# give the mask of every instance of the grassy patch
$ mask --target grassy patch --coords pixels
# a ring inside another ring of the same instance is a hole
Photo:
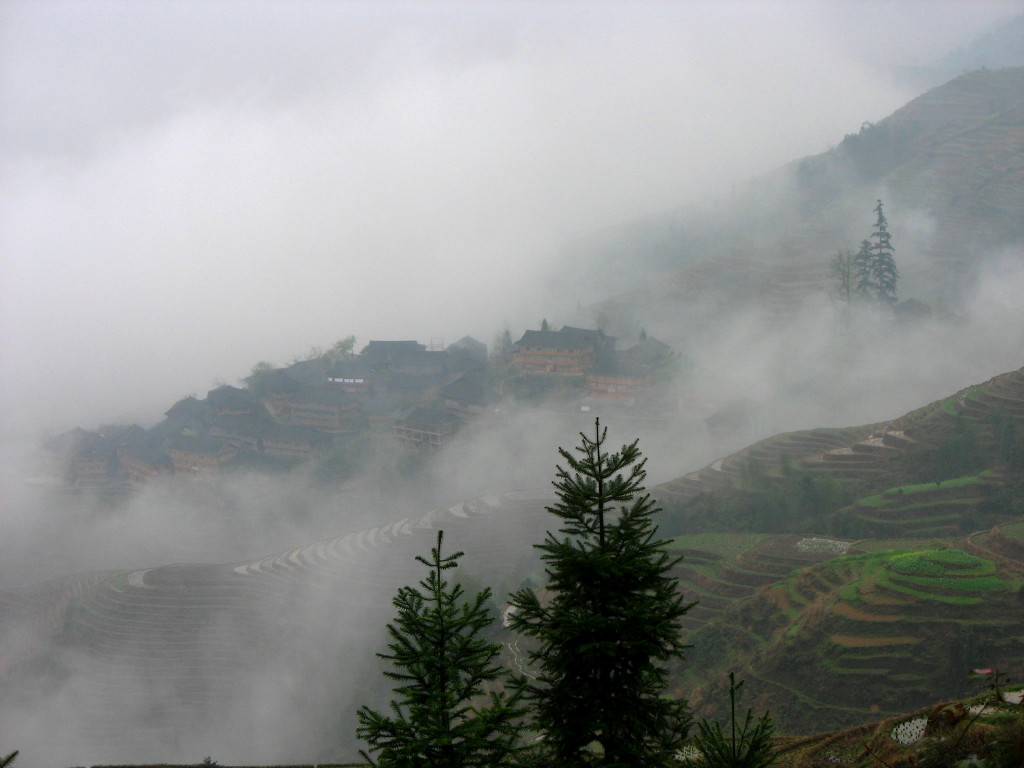
[[[1011,539],[1024,541],[1024,521],[1022,521],[1006,525],[1000,526],[1002,533],[1007,537]]]
[[[944,480],[935,482],[914,484],[886,490],[883,494],[889,496],[902,494],[904,495],[952,488],[984,482],[980,477],[976,475]]]
[[[995,572],[995,564],[955,548],[919,552],[902,553],[888,559],[889,567],[901,573],[916,575],[941,575],[953,573],[960,575],[976,574],[985,575]]]
[[[871,496],[865,497],[857,500],[856,505],[863,507],[873,507],[885,505],[889,503],[889,499],[885,498],[880,494],[876,494]]]
[[[925,587],[931,587],[954,592],[976,592],[1005,591],[1008,587],[1007,583],[995,576],[965,577],[950,577],[946,576],[936,577],[908,576],[900,576],[899,583],[910,584]]]
[[[899,579],[891,579],[884,576],[879,579],[879,585],[893,591],[911,596],[920,600],[928,600],[944,604],[964,606],[973,605],[983,602],[985,598],[962,595],[952,595],[930,592],[923,589],[917,589]]]
[[[703,534],[682,535],[672,540],[670,549],[694,549],[706,551],[719,555],[724,558],[733,559],[754,546],[766,536],[762,534],[732,533],[705,533]]]

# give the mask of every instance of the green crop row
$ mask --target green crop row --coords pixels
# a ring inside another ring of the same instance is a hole
[[[954,549],[943,549],[926,553],[921,555],[930,561],[951,566],[958,569],[969,567],[973,569],[983,569],[986,573],[994,570],[994,563],[975,556],[962,550]]]
[[[1008,584],[1001,579],[995,576],[965,577],[957,577],[943,576],[937,577],[906,575],[900,575],[899,583],[907,583],[930,587],[940,587],[951,591],[972,592],[1004,591],[1009,588]]]
[[[906,581],[900,580],[893,580],[883,576],[878,582],[880,586],[920,599],[952,605],[973,605],[983,602],[984,598],[959,594],[955,595],[947,595],[928,592],[920,589],[916,589]]]
[[[884,496],[905,495],[929,491],[933,491],[937,489],[946,489],[964,486],[983,482],[979,476],[974,475],[927,483],[912,484],[895,488],[891,488],[884,491]]]
[[[890,558],[887,564],[890,569],[903,574],[927,576],[931,575],[940,576],[946,574],[965,575],[985,575],[995,572],[995,564],[959,550],[948,550],[944,549],[902,554]]]

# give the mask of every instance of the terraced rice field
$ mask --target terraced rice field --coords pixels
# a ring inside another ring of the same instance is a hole
[[[777,471],[784,461],[808,463],[820,461],[824,451],[844,450],[857,441],[868,438],[872,431],[871,427],[844,429],[816,429],[782,434],[758,442],[738,452],[714,461],[706,467],[650,489],[652,496],[664,505],[680,505],[692,500],[701,494],[724,488],[742,478],[752,463],[769,472]]]
[[[684,629],[694,630],[714,618],[720,617],[762,588],[774,583],[793,571],[836,555],[828,553],[802,550],[797,546],[804,536],[771,536],[755,534],[704,534],[678,537],[674,542],[674,550],[684,555],[684,560],[673,572],[684,595],[699,602],[684,618]]]
[[[1024,560],[1012,566],[967,551],[948,538],[917,549],[891,549],[837,557],[799,568],[720,613],[716,621],[731,627],[758,616],[764,627],[746,626],[755,643],[746,649],[756,661],[745,671],[751,694],[768,697],[782,727],[798,731],[811,715],[819,722],[850,723],[863,721],[872,704],[882,713],[898,711],[959,693],[966,683],[966,666],[1006,666],[1019,658],[1020,621],[1016,590],[1024,571]],[[950,654],[962,654],[963,675],[949,669]],[[758,546],[767,548],[774,537],[766,537]]]
[[[374,650],[382,645],[381,629],[390,618],[390,601],[397,587],[423,577],[413,556],[428,551],[438,528],[448,529],[451,546],[468,551],[462,567],[517,572],[548,522],[542,497],[505,493],[332,538],[251,562],[219,565],[172,565],[143,570],[102,572],[19,590],[0,591],[0,717],[9,722],[11,714],[3,705],[15,707],[35,685],[59,687],[73,679],[75,692],[89,701],[77,715],[82,759],[137,759],[139,745],[165,744],[168,750],[179,750],[181,738],[193,739],[274,715],[276,710],[254,691],[279,679],[303,680],[303,699],[314,705],[375,667]],[[359,655],[342,664],[331,654],[338,649]],[[517,525],[500,524],[513,516]]]

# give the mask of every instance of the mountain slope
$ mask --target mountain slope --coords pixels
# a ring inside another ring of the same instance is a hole
[[[602,311],[651,315],[651,303],[677,306],[701,291],[766,297],[767,306],[789,311],[804,298],[823,294],[828,286],[828,259],[839,249],[855,249],[870,231],[875,198],[884,198],[905,280],[918,298],[928,301],[955,298],[970,284],[980,265],[1007,250],[1019,252],[1024,232],[1024,67],[969,72],[916,98],[884,120],[865,124],[827,152],[800,159],[738,188],[729,198],[631,223],[579,247],[576,258],[596,273],[620,276],[615,264],[624,254],[659,275],[658,279],[607,302]]]
[[[669,514],[668,529],[678,533],[705,530],[761,532],[815,530],[853,536],[947,536],[998,523],[1006,517],[1024,513],[1021,485],[1024,479],[1024,368],[992,378],[884,424],[845,429],[809,430],[770,437],[696,471],[651,489]]]

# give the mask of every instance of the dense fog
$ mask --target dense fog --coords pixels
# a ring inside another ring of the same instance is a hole
[[[167,403],[219,380],[233,383],[261,358],[278,364],[342,337],[456,339],[467,333],[487,341],[507,323],[520,329],[587,296],[546,294],[545,275],[567,242],[608,225],[723,192],[750,176],[835,143],[866,120],[878,120],[915,95],[887,67],[928,61],[1013,14],[1015,3],[794,3],[435,3],[219,3],[14,2],[0,8],[0,156],[0,244],[3,255],[2,366],[4,432],[62,431],[69,423],[155,420]]]
[[[880,120],[918,94],[898,68],[926,65],[1019,12],[1014,2],[350,3],[9,2],[0,7],[0,382],[0,589],[91,571],[140,571],[170,564],[242,563],[500,492],[525,491],[542,507],[561,447],[601,414],[616,444],[640,438],[652,484],[669,481],[761,437],[794,429],[879,423],[1024,363],[1024,271],[1018,251],[989,252],[953,303],[928,318],[900,325],[867,309],[849,308],[819,289],[781,318],[756,305],[724,306],[714,294],[678,300],[657,289],[685,266],[716,253],[686,254],[685,264],[623,252],[621,235],[680,205],[726,205],[739,186],[796,158],[823,152],[867,121]],[[607,327],[627,347],[644,331],[670,344],[683,361],[660,412],[578,413],[555,405],[502,405],[465,431],[417,477],[365,477],[347,484],[321,483],[307,473],[234,475],[214,487],[181,488],[159,481],[115,503],[92,491],[65,494],[37,483],[39,443],[71,428],[135,422],[149,428],[180,397],[241,380],[260,359],[283,365],[345,337],[450,343],[467,334],[489,344],[506,328],[514,340],[546,319],[554,326]],[[199,712],[186,736],[145,730],[108,756],[89,729],[91,660],[59,646],[47,651],[40,685],[2,709],[0,755],[21,748],[20,766],[84,764],[112,760],[197,762],[208,754],[225,763],[355,759],[353,708],[386,695],[372,658],[382,643],[392,581],[416,568],[409,561],[370,586],[376,599],[342,600],[323,582],[298,584],[265,617],[298,628],[295,651],[264,667],[253,660],[214,716]],[[928,275],[934,225],[921,210],[888,208],[906,295],[934,301]],[[731,443],[712,440],[705,419],[737,400],[753,402],[759,418]],[[469,542],[495,534],[517,543],[539,531],[535,518],[470,525]],[[874,196],[834,225],[855,245],[871,229]],[[471,578],[510,590],[496,558],[469,562]],[[39,627],[5,626],[0,661],[31,641]],[[177,695],[141,678],[126,684],[149,704]],[[227,618],[202,641],[216,648],[240,632]],[[349,574],[357,585],[371,566],[360,560]],[[647,297],[615,312],[627,295]]]

